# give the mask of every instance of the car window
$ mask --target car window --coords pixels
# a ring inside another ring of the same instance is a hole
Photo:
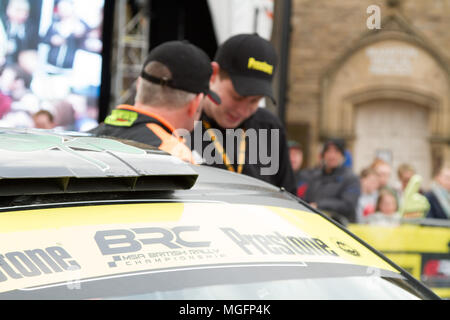
[[[346,278],[327,278],[307,279],[285,280],[236,285],[235,284],[208,286],[199,287],[168,291],[161,291],[143,294],[113,297],[116,299],[124,300],[128,299],[137,300],[144,299],[156,300],[154,299],[185,300],[193,299],[206,300],[228,299],[247,300],[257,300],[261,299],[268,300],[312,300],[316,299],[325,300],[343,300],[347,299],[356,300],[375,300],[379,299],[388,300],[414,300],[419,299],[417,296],[401,288],[387,279],[379,278],[350,277]]]
[[[0,299],[27,299],[34,297],[41,299],[59,299],[63,297],[67,299],[107,299],[134,300],[149,299],[180,300],[184,299],[197,300],[236,299],[240,300],[311,299],[371,299],[397,299],[404,300],[425,298],[419,293],[402,277],[393,273],[374,269],[370,271],[364,268],[331,264],[320,265],[316,264],[280,264],[256,264],[240,265],[236,264],[169,269],[106,277],[95,279],[88,279],[78,282],[67,282],[61,284],[37,287],[0,294]],[[334,271],[326,273],[326,269]]]

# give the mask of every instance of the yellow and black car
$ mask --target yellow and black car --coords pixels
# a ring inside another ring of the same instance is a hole
[[[440,299],[437,295],[403,269],[321,213],[313,211],[287,192],[252,178],[209,167],[190,165],[157,150],[132,146],[115,140],[43,131],[0,129],[0,277],[0,299],[207,299]]]

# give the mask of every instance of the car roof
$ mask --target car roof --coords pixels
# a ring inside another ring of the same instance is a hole
[[[49,202],[87,201],[115,199],[140,198],[145,194],[145,198],[165,198],[175,200],[193,200],[198,199],[238,203],[277,205],[293,208],[299,206],[297,201],[293,202],[290,194],[283,189],[252,177],[210,167],[189,164],[151,146],[123,139],[101,138],[75,132],[59,132],[36,129],[16,129],[0,128],[0,151],[3,155],[0,159],[0,207],[2,198],[7,199],[6,204],[19,197],[22,205]],[[308,210],[303,205],[301,209]],[[36,196],[26,198],[22,196]]]
[[[40,194],[70,193],[112,191],[174,190],[179,189],[187,189],[193,186],[198,176],[191,168],[180,160],[151,147],[144,149],[117,140],[100,138],[80,134],[76,136],[72,133],[59,133],[51,131],[31,129],[0,129],[0,149],[2,156],[0,160],[0,193],[4,196]]]

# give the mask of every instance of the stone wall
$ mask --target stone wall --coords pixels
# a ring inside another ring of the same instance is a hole
[[[370,5],[378,5],[381,9],[381,16],[382,20],[393,14],[397,14],[405,20],[419,37],[426,39],[428,44],[439,53],[447,65],[450,65],[450,8],[450,0],[292,0],[293,9],[291,20],[292,29],[289,66],[288,95],[286,121],[290,137],[304,142],[302,137],[295,136],[296,126],[309,126],[309,134],[307,143],[308,165],[315,164],[320,145],[320,126],[321,80],[327,70],[358,41],[365,35],[371,35],[365,23],[369,15],[366,11]],[[443,154],[450,155],[450,151],[443,149]],[[397,5],[390,6],[393,3]]]

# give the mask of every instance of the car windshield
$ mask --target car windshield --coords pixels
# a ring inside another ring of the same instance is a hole
[[[160,299],[167,300],[203,300],[234,299],[245,300],[335,299],[396,299],[405,300],[426,298],[419,293],[400,275],[389,271],[358,266],[341,265],[341,264],[306,263],[273,264],[237,264],[169,269],[82,280],[20,290],[0,294],[0,299],[85,299],[156,300]]]
[[[122,299],[130,299],[137,300],[142,299],[149,300],[160,299],[179,300],[192,299],[211,300],[222,299],[253,300],[263,299],[272,300],[278,299],[285,300],[299,300],[318,299],[325,300],[364,299],[403,300],[418,299],[418,297],[407,291],[399,287],[388,279],[379,278],[373,279],[369,279],[362,277],[349,277],[347,278],[328,278],[306,279],[286,280],[263,282],[259,282],[248,284],[242,284],[205,286],[178,290],[162,291],[143,294],[123,296],[115,298]]]

